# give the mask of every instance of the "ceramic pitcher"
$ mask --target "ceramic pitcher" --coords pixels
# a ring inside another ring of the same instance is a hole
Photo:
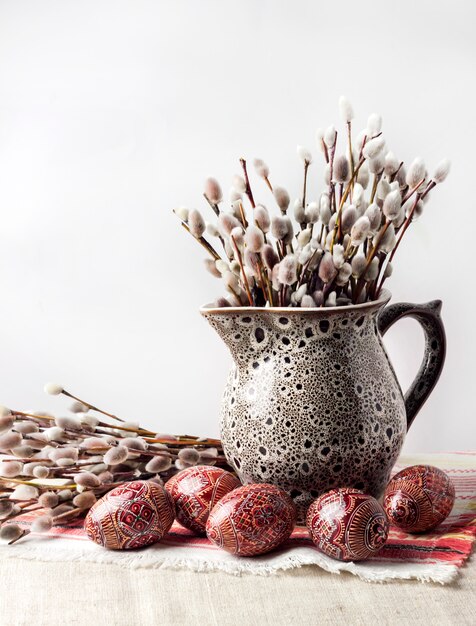
[[[230,350],[233,360],[222,402],[221,435],[225,455],[243,483],[264,482],[276,484],[286,490],[295,501],[301,520],[312,500],[329,489],[341,486],[353,486],[377,497],[382,494],[403,444],[406,432],[439,378],[445,358],[445,332],[440,316],[441,300],[419,305],[404,303],[387,305],[391,293],[383,291],[380,300],[351,306],[328,308],[220,308],[202,307],[201,313],[218,333]],[[384,333],[401,317],[414,317],[422,326],[425,337],[424,359],[415,380],[404,397],[382,340]]]

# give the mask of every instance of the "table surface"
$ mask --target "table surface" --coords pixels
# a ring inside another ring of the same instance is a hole
[[[116,565],[28,561],[17,558],[7,558],[0,561],[0,626],[43,626],[97,624],[118,626],[167,625],[230,625],[253,626],[346,624],[352,626],[375,624],[476,625],[475,585],[476,581],[476,559],[471,559],[454,583],[447,585],[409,581],[382,583],[367,583],[349,574],[330,574],[314,566],[308,566],[267,577],[246,574],[239,577],[221,573],[199,573],[182,570],[158,569],[127,569]]]

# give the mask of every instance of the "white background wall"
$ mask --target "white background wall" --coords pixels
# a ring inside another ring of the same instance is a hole
[[[395,300],[421,301],[443,298],[449,357],[441,381],[407,436],[406,451],[472,449],[476,443],[474,355],[475,351],[474,230],[475,61],[474,4],[467,2],[401,1],[395,2],[231,1],[0,0],[0,401],[8,406],[61,411],[68,403],[42,395],[43,382],[54,379],[88,400],[161,431],[218,435],[218,405],[230,357],[196,309],[222,292],[201,267],[202,251],[182,230],[170,210],[178,204],[206,208],[201,197],[203,179],[213,173],[227,190],[240,156],[265,158],[272,168],[272,179],[298,194],[302,171],[294,149],[298,142],[315,150],[314,130],[338,120],[337,99],[344,92],[355,105],[358,126],[364,126],[369,112],[381,112],[388,144],[404,160],[421,155],[431,168],[445,155],[453,160],[452,176],[434,195],[423,217],[403,244],[390,285]],[[404,388],[417,370],[423,344],[418,327],[405,320],[389,333],[387,343]],[[313,191],[317,193],[318,170],[313,166]],[[265,188],[258,198],[270,202]]]

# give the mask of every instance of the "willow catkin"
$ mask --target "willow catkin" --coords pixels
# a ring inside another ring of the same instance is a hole
[[[253,214],[254,220],[256,224],[263,233],[267,233],[269,231],[271,222],[268,210],[262,205],[257,205],[254,210]]]
[[[303,205],[302,200],[301,198],[297,198],[294,202],[293,210],[294,216],[295,221],[299,224],[302,224],[306,222],[305,208]]]
[[[254,167],[257,174],[259,176],[264,179],[268,178],[269,176],[269,168],[265,162],[261,159],[257,158],[255,158],[253,162]]]
[[[355,278],[359,278],[362,274],[365,268],[366,264],[366,258],[364,254],[360,253],[353,257],[351,262],[352,274]]]
[[[8,431],[0,436],[0,452],[7,452],[11,449],[20,446],[23,440],[21,434],[13,431]]]
[[[263,247],[262,254],[263,260],[266,266],[271,271],[276,264],[280,261],[277,254],[273,247],[269,244],[265,244]]]
[[[189,214],[188,223],[190,232],[193,236],[197,238],[201,238],[205,232],[206,226],[205,221],[203,217],[199,211],[195,209],[192,209]]]
[[[0,463],[0,477],[7,478],[14,478],[22,474],[23,470],[23,463],[16,461],[4,461]]]
[[[350,176],[350,172],[349,163],[346,156],[342,155],[335,158],[333,172],[334,181],[338,183],[343,183],[349,180]]]
[[[447,177],[450,171],[451,167],[451,162],[446,158],[439,162],[435,169],[432,179],[434,182],[439,183],[443,182]]]
[[[254,253],[259,253],[262,251],[264,244],[264,237],[263,233],[259,227],[251,225],[247,229],[245,235],[245,244],[250,251]]]
[[[336,284],[339,286],[343,286],[347,283],[349,279],[352,274],[352,269],[351,265],[347,262],[342,265],[336,278]]]
[[[343,233],[348,233],[356,221],[358,217],[357,208],[353,205],[348,205],[343,209],[342,213],[341,224],[341,228]]]
[[[318,273],[319,277],[324,283],[328,283],[332,281],[335,277],[337,273],[337,269],[335,267],[332,255],[331,253],[326,251],[320,262],[319,267]]]
[[[382,211],[386,218],[391,221],[397,218],[400,212],[401,206],[401,195],[399,190],[394,190],[389,193],[385,198],[383,205]]]
[[[290,197],[288,193],[284,188],[280,187],[275,187],[273,191],[274,196],[279,208],[284,215],[287,211],[290,203]]]
[[[113,465],[118,465],[122,463],[127,460],[128,456],[128,449],[123,446],[117,446],[108,450],[104,456],[104,462],[108,465],[115,466]]]
[[[417,187],[420,182],[426,177],[426,170],[425,165],[423,161],[420,157],[416,157],[411,164],[406,175],[406,183],[411,189]]]
[[[353,246],[356,247],[360,246],[365,240],[370,230],[370,223],[368,218],[364,215],[357,220],[352,227],[351,232],[351,241]]]
[[[367,135],[371,138],[380,133],[382,128],[382,117],[376,113],[372,113],[368,118],[367,125]]]
[[[210,177],[206,179],[205,184],[204,192],[209,201],[214,204],[218,204],[222,201],[223,197],[222,191],[220,186],[218,182],[215,178]]]
[[[367,208],[364,215],[368,218],[370,225],[370,231],[375,232],[380,228],[381,223],[382,219],[382,215],[381,211],[379,207],[376,203],[371,203]]]
[[[385,142],[384,137],[380,136],[369,140],[365,144],[362,151],[364,156],[368,159],[373,159],[379,155],[383,150],[385,146]]]
[[[278,275],[278,279],[281,284],[289,286],[295,283],[297,279],[297,260],[295,256],[290,254],[283,258],[279,265]]]
[[[320,215],[320,210],[319,206],[317,202],[311,202],[307,204],[305,211],[305,221],[309,224],[314,224],[318,222]]]

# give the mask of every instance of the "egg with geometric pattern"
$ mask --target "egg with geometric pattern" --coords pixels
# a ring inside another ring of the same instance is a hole
[[[405,468],[394,476],[387,486],[384,497],[384,508],[391,524],[406,532],[417,533],[425,532],[433,529],[441,523],[449,514],[453,507],[455,499],[455,490],[453,484],[445,472],[436,467],[427,465],[416,465]]]
[[[177,520],[185,527],[197,535],[205,535],[205,529],[209,514],[218,501],[231,491],[241,486],[239,479],[231,473],[221,468],[213,466],[194,466],[181,471],[175,475],[165,484],[165,488],[170,495],[174,502]]]
[[[338,488],[325,493],[316,499],[309,507],[306,520],[306,524],[313,542],[318,549],[328,556],[341,561],[359,561],[364,560],[375,554],[384,546],[387,539],[389,526],[386,515],[382,507],[376,499],[354,488]]]
[[[276,548],[289,538],[293,530],[296,519],[296,508],[293,501],[285,491],[271,484],[248,484],[232,491],[218,502],[211,512],[206,525],[207,536],[212,543],[230,553],[239,556],[253,556],[266,553]]]
[[[173,502],[170,496],[162,486],[154,482],[148,481],[131,481],[123,484],[113,489],[96,502],[85,517],[84,528],[89,539],[106,548],[116,550],[126,550],[144,547],[160,541],[169,530],[174,520],[175,514]]]

